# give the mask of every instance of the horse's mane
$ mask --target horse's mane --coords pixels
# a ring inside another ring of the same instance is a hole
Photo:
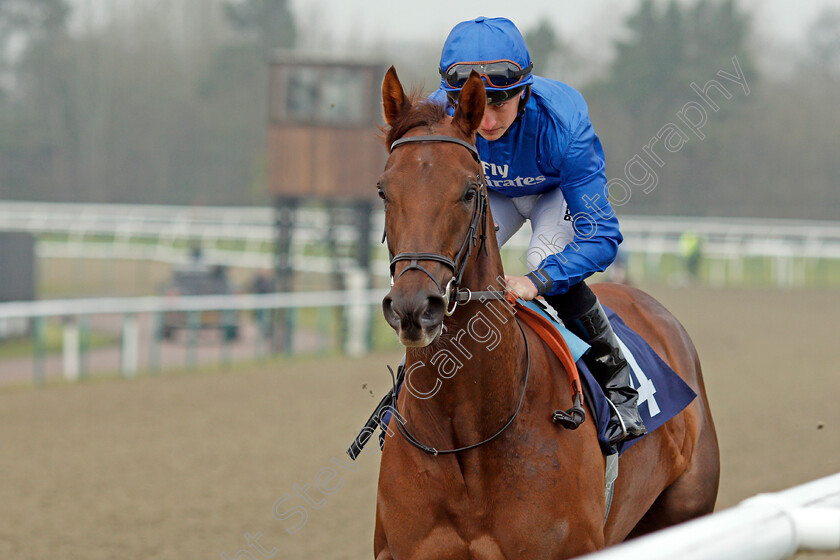
[[[386,146],[390,147],[394,141],[405,135],[409,130],[421,126],[431,127],[441,121],[446,115],[446,105],[441,102],[428,99],[422,99],[419,92],[412,92],[410,98],[411,102],[409,107],[400,114],[392,126],[382,128],[385,138]]]

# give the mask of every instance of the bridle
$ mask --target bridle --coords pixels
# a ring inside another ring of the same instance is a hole
[[[503,300],[508,298],[508,291],[494,291],[472,292],[468,288],[461,289],[460,285],[473,248],[479,244],[478,251],[484,250],[486,255],[486,243],[487,233],[486,218],[488,201],[480,167],[481,163],[477,149],[472,145],[460,139],[443,135],[425,135],[398,139],[391,146],[391,150],[403,144],[415,142],[447,142],[457,144],[468,149],[479,167],[477,175],[478,185],[471,187],[477,191],[473,211],[467,232],[454,260],[440,254],[423,252],[409,253],[401,253],[391,258],[390,264],[391,282],[392,286],[407,270],[420,270],[431,278],[444,298],[446,316],[451,316],[459,304],[475,300],[483,302],[490,299]],[[528,339],[520,323],[516,321],[524,339],[526,369],[522,391],[516,409],[505,424],[491,436],[477,443],[457,448],[440,450],[420,442],[401,422],[397,422],[399,431],[406,441],[425,452],[433,455],[452,454],[470,450],[484,445],[496,439],[510,427],[520,411],[524,400],[530,371],[530,353]],[[433,275],[418,262],[422,260],[426,260],[442,263],[452,271],[453,275],[444,289]],[[409,265],[394,279],[395,265],[401,261],[409,261]],[[397,398],[393,402],[394,413],[398,415]],[[392,377],[394,383],[393,394],[397,394],[397,380]],[[386,237],[383,231],[383,243]],[[449,302],[454,303],[450,309]]]
[[[443,135],[426,135],[397,139],[390,147],[391,151],[403,144],[415,142],[447,142],[457,144],[468,149],[479,167],[477,185],[472,187],[477,193],[469,226],[463,242],[454,259],[435,253],[401,253],[395,256],[391,254],[390,271],[392,285],[408,270],[420,270],[431,278],[445,299],[446,316],[451,316],[458,305],[472,301],[510,300],[510,292],[504,290],[473,292],[466,288],[460,289],[461,281],[473,247],[481,243],[478,249],[486,251],[486,229],[487,199],[486,190],[481,171],[479,154],[474,146],[460,139]],[[427,445],[418,440],[401,421],[396,422],[399,432],[408,443],[431,455],[453,454],[477,448],[495,440],[511,426],[521,409],[527,389],[530,371],[530,352],[529,343],[521,322],[516,320],[524,341],[526,367],[522,390],[516,409],[505,424],[492,435],[479,442],[457,448],[441,450]],[[582,400],[578,379],[578,388],[575,393],[573,407],[566,411],[555,411],[552,421],[570,429],[575,429],[584,421],[585,414],[581,406]],[[453,275],[444,290],[436,278],[419,263],[422,259],[442,263],[452,271]],[[405,368],[399,369],[396,377],[389,366],[392,376],[393,387],[390,395],[393,414],[399,417],[397,394],[399,385],[404,381]],[[396,262],[409,261],[409,265],[394,279]],[[355,450],[352,446],[347,452],[354,460],[367,438]],[[373,415],[359,436],[374,425],[376,414]],[[386,238],[387,231],[383,231],[382,243]],[[450,300],[454,305],[449,308]],[[479,234],[479,223],[482,227]]]
[[[460,289],[461,282],[473,248],[478,246],[478,251],[486,250],[487,227],[486,220],[488,201],[482,173],[480,157],[475,146],[461,139],[444,135],[425,135],[400,138],[391,144],[390,151],[404,144],[423,142],[445,142],[457,144],[469,150],[479,168],[476,176],[478,184],[472,187],[475,193],[472,215],[465,237],[454,259],[437,253],[419,252],[409,252],[391,255],[390,266],[391,286],[408,270],[419,270],[431,278],[444,298],[445,316],[451,316],[459,304],[463,304],[474,300],[505,299],[507,292],[501,291],[471,292],[468,288]],[[452,271],[452,277],[443,288],[440,283],[427,269],[420,265],[420,261],[433,261],[443,264]],[[408,261],[409,265],[395,277],[396,262]],[[385,241],[386,235],[384,231],[382,241]]]

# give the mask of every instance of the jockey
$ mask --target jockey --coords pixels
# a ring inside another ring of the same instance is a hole
[[[612,444],[646,434],[637,406],[638,393],[630,384],[629,367],[602,307],[584,280],[597,271],[603,271],[614,261],[622,237],[617,219],[607,197],[604,152],[591,124],[586,103],[579,92],[563,83],[533,75],[529,52],[521,33],[509,19],[481,17],[455,25],[444,44],[440,62],[441,86],[430,98],[456,106],[460,91],[473,69],[485,80],[487,104],[476,142],[483,166],[500,247],[529,219],[533,233],[525,259],[530,272],[524,276],[505,276],[510,288],[526,301],[541,295],[557,312],[566,327],[592,346],[584,359],[614,407],[607,434]]]

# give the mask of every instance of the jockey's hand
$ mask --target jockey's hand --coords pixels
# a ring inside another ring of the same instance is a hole
[[[526,301],[530,301],[537,297],[538,291],[534,283],[527,276],[517,276],[505,275],[505,279],[508,285],[508,288],[515,292],[521,298]]]

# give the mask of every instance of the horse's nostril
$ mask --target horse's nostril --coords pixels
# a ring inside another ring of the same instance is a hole
[[[386,296],[383,300],[382,306],[383,308],[383,314],[386,321],[390,325],[394,328],[397,328],[399,325],[399,318],[393,308],[392,304],[393,300],[390,296]]]
[[[442,297],[437,295],[432,295],[427,298],[426,306],[420,317],[420,324],[424,327],[433,327],[439,325],[443,318],[445,309],[445,303]]]
[[[393,295],[389,294],[383,299],[382,306],[384,318],[393,329],[402,335],[410,336],[420,336],[422,331],[430,332],[440,327],[444,317],[445,305],[443,298],[438,295],[427,295],[420,293],[415,293],[408,297],[401,296],[398,292]]]

